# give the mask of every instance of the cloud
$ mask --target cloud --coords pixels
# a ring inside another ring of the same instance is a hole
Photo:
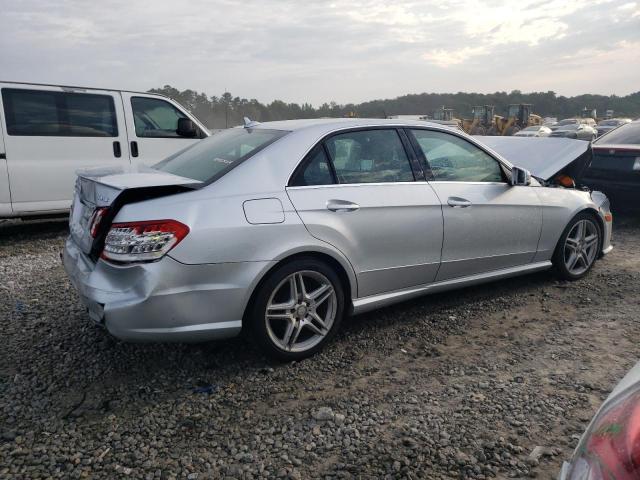
[[[623,72],[603,74],[626,59],[638,59],[632,47],[640,41],[640,9],[638,2],[542,0],[497,1],[493,0],[394,0],[317,0],[311,3],[294,0],[193,0],[189,2],[109,0],[90,2],[79,0],[60,0],[53,9],[47,0],[4,1],[0,13],[0,63],[4,79],[52,83],[76,84],[142,90],[166,84],[218,94],[227,89],[236,95],[268,101],[277,98],[297,102],[356,101],[427,91],[555,90],[567,95],[585,92],[625,94],[637,90],[640,62],[628,60]]]
[[[430,52],[423,54],[423,58],[433,64],[440,67],[445,68],[463,63],[470,58],[480,55],[486,54],[487,51],[485,47],[479,46],[481,47],[465,47],[460,49],[452,50],[439,49],[430,51]]]

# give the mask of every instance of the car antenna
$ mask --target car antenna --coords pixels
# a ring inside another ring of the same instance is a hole
[[[248,117],[245,116],[243,119],[244,119],[244,128],[252,128],[257,126],[261,124],[259,123],[261,122],[253,121]]]

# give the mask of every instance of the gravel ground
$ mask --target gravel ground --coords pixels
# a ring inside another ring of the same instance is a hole
[[[0,226],[0,478],[8,478],[342,478],[554,478],[601,401],[640,355],[638,311],[640,300],[640,219],[633,215],[616,219],[615,250],[587,278],[575,283],[558,283],[548,272],[420,299],[350,319],[329,349],[308,361],[285,364],[269,363],[244,339],[198,345],[134,345],[118,342],[90,323],[63,271],[58,257],[65,234],[65,224],[52,222]]]

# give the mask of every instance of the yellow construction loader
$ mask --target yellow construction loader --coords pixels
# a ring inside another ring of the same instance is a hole
[[[486,105],[482,106],[474,106],[472,109],[472,119],[462,119],[462,129],[466,132],[472,135],[486,135],[488,131],[492,128],[494,121],[494,106],[490,105]]]
[[[433,112],[433,118],[427,121],[441,124],[452,127],[462,128],[462,120],[454,117],[454,109],[443,107]]]
[[[494,116],[493,124],[488,134],[493,135],[507,136],[512,135],[525,128],[531,126],[542,125],[543,121],[540,116],[532,113],[532,104],[510,104],[508,110],[508,116],[504,117],[497,115]]]

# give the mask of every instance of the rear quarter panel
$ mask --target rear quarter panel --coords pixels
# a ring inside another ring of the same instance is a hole
[[[208,264],[238,262],[276,262],[295,254],[315,252],[330,256],[342,266],[348,276],[352,293],[358,290],[353,268],[344,255],[329,244],[313,237],[307,230],[284,191],[262,191],[256,194],[240,193],[236,195],[211,195],[218,190],[215,184],[201,190],[125,205],[113,221],[122,222],[142,220],[172,219],[180,221],[191,228],[189,234],[168,255],[183,264]],[[282,204],[284,220],[277,223],[251,224],[247,219],[243,205],[248,201],[267,198],[276,199]]]

